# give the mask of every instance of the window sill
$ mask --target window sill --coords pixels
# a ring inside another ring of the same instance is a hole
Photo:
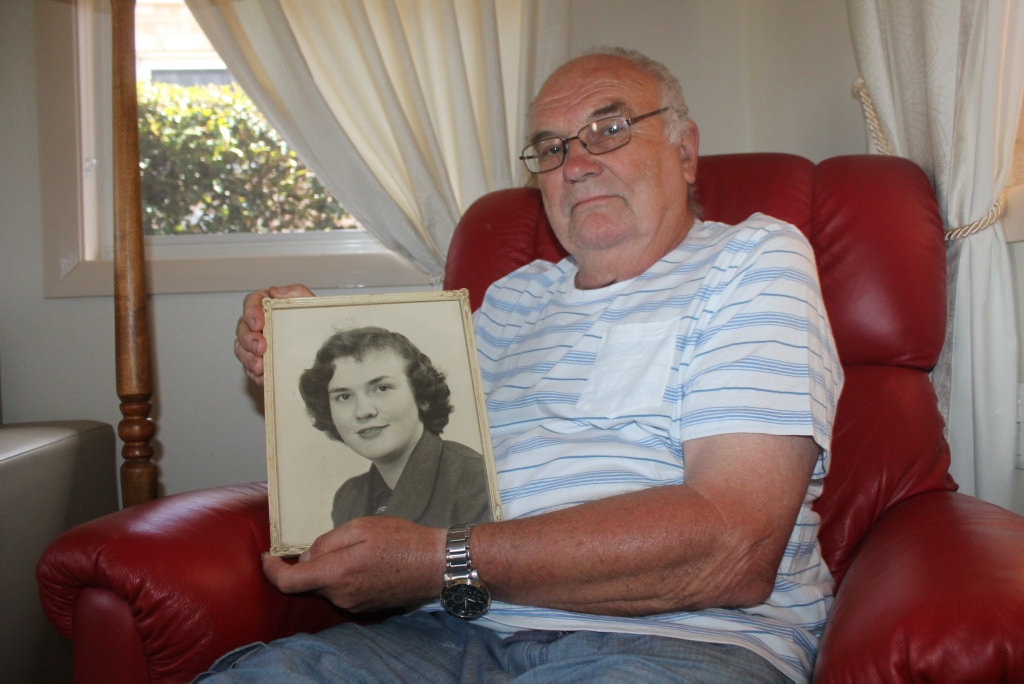
[[[428,277],[397,256],[387,252],[294,256],[253,256],[242,258],[156,259],[147,262],[147,292],[151,294],[226,292],[249,292],[277,284],[302,283],[313,289],[345,289],[391,287],[425,288],[430,285]],[[62,275],[46,272],[45,295],[51,298],[94,296],[110,296],[114,293],[113,262],[105,260],[79,262]]]

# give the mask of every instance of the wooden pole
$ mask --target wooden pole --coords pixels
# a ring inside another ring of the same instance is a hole
[[[124,460],[120,468],[123,506],[128,507],[157,497],[157,472],[150,442],[155,433],[155,426],[150,418],[152,390],[150,348],[142,223],[135,57],[135,0],[111,0],[113,63],[113,137],[115,308],[116,387],[123,417],[118,426],[118,434],[124,443],[122,454]]]

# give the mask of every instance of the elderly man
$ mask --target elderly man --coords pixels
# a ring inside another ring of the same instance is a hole
[[[474,319],[506,521],[442,530],[387,517],[361,518],[326,533],[294,565],[265,556],[264,574],[283,592],[316,591],[349,611],[420,608],[370,626],[342,625],[317,634],[239,650],[216,666],[245,680],[291,676],[346,680],[490,681],[494,680],[779,681],[807,679],[831,601],[832,580],[817,548],[817,516],[811,509],[827,470],[830,433],[842,376],[820,294],[811,250],[797,229],[759,214],[734,227],[700,221],[691,191],[697,175],[698,129],[688,117],[679,84],[663,66],[631,51],[606,50],[574,59],[550,75],[532,107],[530,140],[521,157],[539,184],[552,228],[571,256],[559,263],[535,262],[494,283]],[[261,298],[311,294],[299,285],[249,294],[237,329],[236,354],[252,379],[262,379]]]

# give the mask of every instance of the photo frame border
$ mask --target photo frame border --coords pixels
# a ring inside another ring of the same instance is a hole
[[[466,367],[471,386],[486,474],[493,521],[499,521],[503,518],[492,444],[487,417],[486,405],[476,348],[468,290],[462,289],[424,292],[284,298],[263,298],[263,309],[265,317],[264,335],[267,340],[267,348],[264,358],[264,402],[266,425],[266,453],[271,542],[270,553],[275,556],[288,557],[299,555],[315,541],[295,543],[282,538],[280,463],[278,451],[278,438],[281,427],[278,423],[278,400],[275,355],[275,311],[307,309],[378,307],[396,304],[409,304],[454,303],[458,306],[461,325],[461,338],[465,347]]]

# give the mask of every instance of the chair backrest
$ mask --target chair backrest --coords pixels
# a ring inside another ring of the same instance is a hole
[[[881,513],[909,497],[927,491],[956,489],[948,473],[949,455],[935,394],[928,374],[936,362],[944,339],[946,312],[945,252],[941,220],[931,185],[916,164],[898,158],[862,155],[831,158],[818,164],[791,154],[755,153],[701,157],[696,191],[706,219],[734,223],[759,210],[794,224],[807,235],[815,252],[824,297],[846,377],[833,434],[832,464],[823,495],[815,506],[822,517],[820,538],[825,558],[839,583],[865,530]],[[445,288],[468,288],[473,308],[478,306],[488,285],[497,278],[535,259],[557,260],[566,255],[549,228],[538,190],[515,188],[487,194],[469,208],[458,225],[449,251]]]

